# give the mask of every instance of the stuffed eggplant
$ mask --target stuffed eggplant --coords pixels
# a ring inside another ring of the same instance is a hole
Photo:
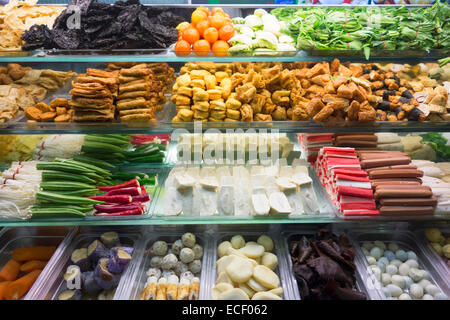
[[[109,258],[110,254],[109,249],[106,248],[101,241],[97,240],[95,240],[88,246],[87,251],[88,258],[95,266],[101,258]]]
[[[81,249],[77,249],[72,252],[71,259],[72,263],[73,263],[79,267],[82,272],[89,270],[91,266],[91,264],[88,258],[88,253],[87,255],[88,249],[86,248],[79,248]]]
[[[120,242],[119,236],[117,232],[111,231],[112,232],[107,232],[102,234],[100,238],[100,239],[104,245],[108,248],[111,248],[115,246],[118,246]]]
[[[118,285],[120,278],[120,274],[114,274],[109,271],[107,267],[109,260],[109,258],[101,258],[98,262],[94,272],[94,276],[97,283],[102,289],[106,290]]]
[[[96,280],[95,281],[94,271],[88,271],[83,273],[82,274],[82,290],[83,294],[85,294],[89,296],[93,296],[97,295],[103,290],[98,284]]]
[[[111,254],[107,264],[108,271],[115,274],[121,274],[126,268],[128,264],[131,260],[131,255],[126,251],[119,247],[114,247],[116,248],[111,249]]]

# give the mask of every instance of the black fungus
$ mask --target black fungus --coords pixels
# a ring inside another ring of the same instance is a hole
[[[379,103],[377,107],[379,109],[386,111],[390,110],[390,102],[388,101],[383,101]]]
[[[384,90],[383,93],[383,100],[387,100],[389,99],[389,95],[390,96],[396,95],[395,91],[391,90]]]
[[[55,21],[52,30],[43,25],[34,25],[22,35],[22,39],[27,43],[23,46],[23,50],[32,50],[40,48],[49,49],[64,49],[68,50],[81,49],[163,49],[167,48],[178,39],[178,32],[175,27],[185,19],[172,13],[169,9],[144,6],[137,0],[119,1],[111,5],[93,0],[73,0],[71,5],[79,6],[81,14],[80,21],[80,28],[70,28],[74,11],[68,8],[61,13]]]
[[[423,116],[422,118],[421,115],[425,115],[423,113],[419,108],[415,107],[410,111],[408,116],[408,120],[417,121],[422,120]]]
[[[409,98],[407,99],[412,99],[413,97],[413,96],[409,90],[405,90],[402,94],[402,97]]]

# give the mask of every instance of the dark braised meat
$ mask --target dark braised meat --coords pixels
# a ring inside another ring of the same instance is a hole
[[[337,237],[327,229],[319,229],[314,236],[309,239],[302,235],[299,240],[289,242],[289,249],[293,265],[293,269],[302,299],[309,300],[366,300],[365,294],[357,290],[355,284],[355,276],[356,268],[354,262],[354,249],[347,238],[344,236]]]

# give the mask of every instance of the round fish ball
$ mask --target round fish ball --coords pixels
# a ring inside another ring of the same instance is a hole
[[[172,252],[173,253],[177,255],[179,255],[180,252],[183,247],[183,243],[182,243],[181,239],[176,240],[174,243],[173,243],[171,248]]]
[[[396,256],[397,259],[403,262],[404,262],[408,259],[408,255],[407,254],[404,250],[400,249],[395,252]]]
[[[406,282],[403,276],[397,275],[392,275],[391,280],[392,284],[396,285],[402,289],[405,289],[406,285]]]
[[[425,287],[426,294],[427,293],[433,296],[433,297],[439,293],[441,293],[441,291],[437,286],[433,284],[430,284]]]
[[[228,241],[224,241],[220,243],[217,249],[218,255],[220,257],[222,257],[226,255],[228,251],[229,248],[232,247],[231,243]]]
[[[416,262],[418,261],[413,259],[409,259],[404,263],[408,265],[409,265],[410,268],[415,267],[413,268],[418,268],[419,266],[418,262]]]
[[[178,261],[177,265],[174,269],[175,272],[177,276],[179,276],[183,273],[187,271],[189,271],[189,266],[184,263],[180,261]]]
[[[412,296],[418,299],[420,299],[422,298],[424,294],[424,290],[423,290],[422,286],[421,286],[417,284],[412,284],[410,288],[410,292]]]
[[[408,275],[410,270],[410,266],[408,264],[404,263],[403,263],[398,267],[398,271],[400,275],[404,276]]]
[[[396,266],[397,268],[403,263],[399,260],[397,259],[393,259],[395,260],[390,261],[390,264]]]
[[[235,249],[239,249],[245,246],[245,242],[244,238],[240,235],[236,235],[232,237],[230,241],[233,248]]]
[[[383,285],[387,285],[391,283],[391,275],[387,273],[382,273],[381,277],[381,281]]]
[[[447,294],[446,296],[444,293],[439,293],[435,295],[434,298],[436,300],[448,300]]]
[[[194,251],[192,249],[185,247],[187,248],[183,248],[180,253],[180,259],[182,262],[187,264],[193,261],[195,257]]]
[[[374,257],[374,258],[378,260],[383,254],[384,252],[381,248],[377,247],[375,247],[370,250],[370,255]]]
[[[191,249],[194,251],[194,255],[195,255],[194,259],[201,259],[203,255],[203,250],[202,246],[198,245],[200,244],[195,244],[193,248]]]
[[[374,247],[374,244],[372,242],[368,241],[364,241],[362,245],[362,247],[369,251]]]
[[[380,269],[383,274],[386,270],[386,264],[382,262],[378,261],[376,265],[380,268]]]
[[[384,255],[389,261],[393,261],[395,259],[395,255],[392,251],[388,250],[387,249],[384,253]]]
[[[377,264],[377,260],[373,257],[372,256],[368,256],[367,259],[367,260],[370,266],[371,265],[375,265]]]
[[[417,268],[410,268],[408,275],[414,282],[418,282],[423,279],[424,274],[423,270],[421,270]]]
[[[202,266],[202,264],[200,260],[195,260],[188,264],[189,272],[190,270],[193,274],[197,274],[200,273]]]
[[[418,260],[416,253],[412,251],[407,251],[408,259],[417,260]]]
[[[161,264],[163,258],[159,256],[155,256],[151,258],[150,262],[150,266],[154,268],[158,268],[162,265]]]
[[[396,252],[399,248],[399,246],[395,243],[389,243],[388,245],[388,249],[393,252]]]
[[[177,265],[178,260],[176,256],[172,253],[167,255],[162,259],[161,266],[161,267],[163,270],[167,270],[174,269]]]
[[[370,267],[372,270],[376,279],[379,281],[381,281],[381,271],[379,267],[377,266],[371,265]]]
[[[397,274],[398,270],[398,269],[395,265],[391,264],[389,264],[386,268],[386,272],[392,275],[393,275]]]
[[[390,284],[385,287],[389,290],[389,291],[392,297],[399,297],[403,292],[401,288],[396,285],[392,284]]]
[[[422,300],[434,300],[434,297],[432,295],[428,294],[424,294],[422,298]]]
[[[387,248],[384,242],[377,240],[378,241],[374,241],[374,245],[377,247],[378,247],[383,250],[386,250]]]
[[[387,265],[389,264],[389,260],[384,256],[378,259],[378,263],[385,263],[383,264]]]
[[[168,250],[168,246],[166,242],[164,241],[156,241],[152,246],[152,253],[158,256],[163,256],[167,254]]]
[[[371,255],[370,254],[369,250],[365,249],[367,248],[362,248],[362,250],[365,256]]]
[[[406,293],[402,293],[399,297],[399,300],[412,300],[411,296]]]
[[[429,280],[425,279],[423,279],[417,283],[422,286],[425,289],[428,285],[432,284]]]
[[[183,234],[181,239],[184,246],[189,248],[193,248],[196,243],[196,238],[194,234],[190,233],[187,233]]]
[[[429,272],[425,270],[421,270],[423,271],[423,278],[431,281],[431,276]]]
[[[403,276],[403,277],[405,281],[405,286],[406,288],[410,288],[410,286],[415,282],[408,276]]]
[[[173,275],[176,275],[174,271],[175,270],[164,270],[162,273],[161,277],[166,278],[168,278]]]
[[[269,252],[273,250],[274,246],[273,240],[269,237],[266,235],[261,235],[257,240],[257,242],[258,244],[263,246],[264,247],[266,252]]]
[[[391,296],[391,294],[387,287],[383,287],[382,290],[382,291],[386,297],[386,298],[390,298]]]

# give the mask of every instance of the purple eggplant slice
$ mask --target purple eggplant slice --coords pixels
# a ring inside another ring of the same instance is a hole
[[[120,241],[119,236],[117,232],[111,231],[112,232],[107,232],[102,234],[100,240],[101,238],[102,243],[108,248],[111,248],[118,245]]]
[[[87,248],[81,248],[73,251],[71,256],[71,260],[75,265],[79,266],[80,270],[83,272],[89,270],[89,269],[91,265],[89,259],[88,261],[88,256],[87,252],[88,252]]]
[[[87,295],[92,296],[99,294],[103,289],[99,286],[95,279],[94,272],[95,271],[88,271],[83,273],[82,274],[82,292]]]
[[[113,249],[111,249],[111,256],[108,262],[107,267],[109,271],[116,274],[120,274],[124,271],[128,264],[131,260],[131,255],[123,249],[117,247]]]
[[[134,251],[134,248],[132,247],[121,246],[118,246],[114,247],[110,250],[115,250],[120,249],[125,251],[130,255],[132,255]]]
[[[120,279],[120,275],[117,275],[110,272],[107,267],[109,260],[108,258],[101,258],[98,262],[94,272],[94,276],[97,283],[102,289],[106,290],[118,285],[118,283]]]
[[[110,253],[108,249],[98,240],[95,240],[88,246],[87,251],[88,259],[94,263],[96,265],[98,261],[103,258],[109,258]]]

